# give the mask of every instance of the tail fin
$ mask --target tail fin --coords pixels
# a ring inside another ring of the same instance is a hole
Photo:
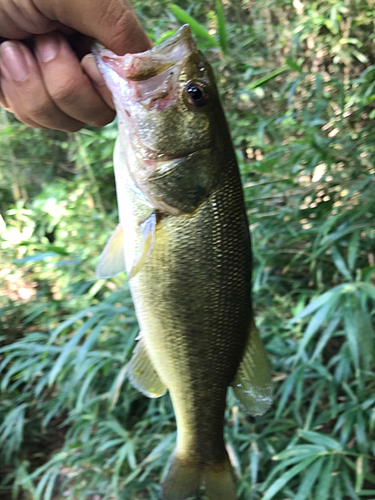
[[[218,466],[207,470],[204,474],[206,490],[206,494],[210,500],[236,500],[236,491],[233,479],[232,467],[231,466],[227,454],[224,462]]]
[[[231,466],[227,454],[223,462],[210,467],[205,467],[200,464],[195,465],[181,459],[175,453],[172,457],[168,474],[163,486],[163,500],[186,500],[197,495],[200,489],[201,483],[205,483],[206,489],[206,494],[210,500],[236,500],[236,492],[234,484]]]
[[[172,457],[167,477],[163,485],[163,500],[184,500],[189,498],[198,494],[203,477],[202,476],[202,470],[200,467],[196,467],[179,458],[175,452]]]

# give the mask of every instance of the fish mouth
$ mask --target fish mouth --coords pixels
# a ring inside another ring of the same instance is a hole
[[[166,154],[162,154],[146,145],[138,132],[137,116],[139,112],[139,106],[145,111],[158,112],[163,111],[177,104],[179,98],[180,84],[180,76],[186,63],[187,58],[198,51],[189,25],[184,25],[171,37],[162,43],[144,52],[119,56],[102,47],[96,46],[93,50],[94,57],[108,87],[111,91],[119,119],[128,124],[126,133],[131,134],[128,138],[133,145],[138,157],[147,162],[171,160],[179,160]]]
[[[106,49],[93,50],[95,55],[98,65],[105,77],[109,70],[117,74],[123,81],[127,82],[129,89],[127,99],[134,102],[138,102],[149,108],[154,108],[157,100],[163,100],[156,106],[159,111],[164,109],[176,101],[179,77],[185,61],[193,52],[197,52],[197,48],[192,36],[190,25],[184,25],[169,39],[145,52],[118,56]]]
[[[186,24],[179,29],[176,33],[167,40],[160,44],[145,52],[133,54],[127,54],[123,60],[123,75],[126,79],[134,81],[144,81],[149,80],[157,76],[162,74],[177,63],[183,60],[193,51],[197,50],[196,45],[193,39],[190,26]]]

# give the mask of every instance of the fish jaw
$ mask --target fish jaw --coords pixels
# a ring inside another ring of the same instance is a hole
[[[185,60],[192,53],[197,51],[196,45],[193,39],[189,25],[184,25],[176,34],[163,43],[145,52],[120,56],[106,49],[101,49],[94,52],[98,66],[105,79],[106,83],[119,107],[123,107],[131,115],[131,103],[140,103],[144,106],[155,107],[160,111],[176,101],[176,93],[179,75]],[[160,103],[154,104],[160,99]]]

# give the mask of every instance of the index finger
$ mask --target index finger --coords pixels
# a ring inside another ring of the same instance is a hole
[[[35,6],[47,17],[51,20],[57,21],[74,29],[88,36],[95,38],[106,47],[120,56],[128,52],[134,53],[148,50],[151,46],[150,41],[140,24],[128,0],[34,0]]]

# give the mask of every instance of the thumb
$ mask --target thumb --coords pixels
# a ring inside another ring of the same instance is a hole
[[[130,52],[134,53],[148,50],[151,46],[151,42],[142,28],[128,0],[34,0],[34,3],[41,13],[49,19],[57,21],[78,31],[88,36],[95,38],[107,48],[120,55]]]

